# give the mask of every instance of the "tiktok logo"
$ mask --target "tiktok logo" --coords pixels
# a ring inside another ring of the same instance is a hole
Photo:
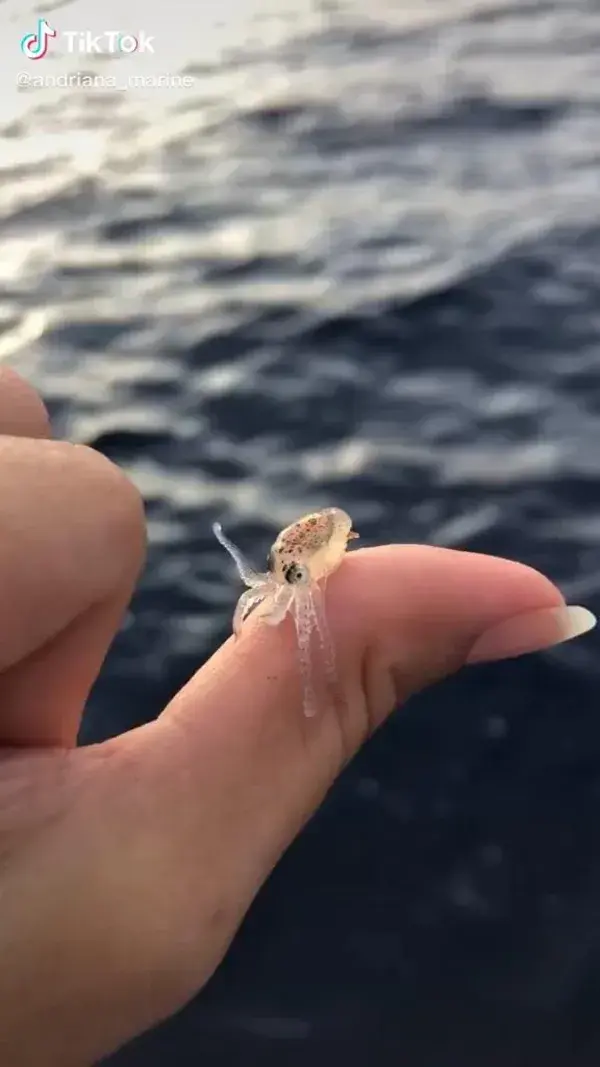
[[[20,44],[22,53],[28,58],[32,60],[38,60],[42,58],[47,54],[49,45],[49,39],[57,36],[57,31],[52,28],[45,19],[38,19],[36,32],[25,34],[22,38]]]

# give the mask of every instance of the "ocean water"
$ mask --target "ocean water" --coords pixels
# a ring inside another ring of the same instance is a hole
[[[214,518],[258,561],[282,525],[310,508],[336,504],[350,511],[364,543],[425,542],[505,555],[537,566],[559,582],[568,599],[600,611],[600,9],[595,0],[399,1],[223,0],[194,7],[177,0],[151,13],[135,2],[46,4],[38,10],[3,0],[0,121],[0,352],[34,382],[48,402],[58,433],[94,445],[126,469],[146,499],[150,542],[148,568],[90,703],[81,740],[99,740],[150,719],[228,634],[234,592],[227,558],[209,531]],[[600,752],[598,639],[593,637],[547,654],[471,670],[414,700],[362,752],[271,877],[213,982],[183,1013],[106,1061],[115,1067],[328,1063],[416,1067],[588,1067],[600,1058]],[[68,55],[58,47],[35,65],[19,54],[18,42],[41,15],[60,30],[154,32],[156,54],[125,57]],[[128,77],[186,75],[188,86],[128,86]],[[71,85],[17,87],[18,75],[71,75]],[[104,88],[83,88],[85,71],[107,79]]]

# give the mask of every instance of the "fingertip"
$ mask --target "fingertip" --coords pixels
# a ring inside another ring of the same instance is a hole
[[[126,608],[144,559],[145,527],[141,495],[122,471],[92,448],[58,441],[0,437],[0,584],[6,609],[0,618],[0,740],[5,744],[50,744],[74,742],[84,702]]]
[[[27,437],[37,439],[51,437],[51,428],[49,414],[42,399],[33,387],[25,380],[8,364],[0,364],[0,434],[16,437]]]
[[[527,565],[497,557],[432,546],[390,545],[353,552],[347,559],[344,570],[333,576],[329,590],[331,619],[346,655],[347,671],[353,672],[354,686],[363,685],[364,702],[371,727],[377,727],[390,711],[416,692],[460,669],[479,636],[502,620],[522,612],[558,607],[565,603],[560,591],[547,577]],[[354,665],[361,663],[360,673]]]
[[[143,564],[147,544],[144,500],[139,490],[125,472],[102,453],[90,446],[83,444],[66,445],[67,450],[73,450],[80,468],[80,478],[86,481],[88,495],[103,502],[102,521],[106,528],[106,537],[119,545],[120,550],[116,558],[130,571],[132,566],[139,571]]]

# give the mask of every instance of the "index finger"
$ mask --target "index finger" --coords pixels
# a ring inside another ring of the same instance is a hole
[[[85,701],[126,608],[143,559],[144,547],[143,509],[138,492],[121,471],[101,455],[86,447],[41,439],[0,435],[0,590],[4,606],[0,616],[0,745],[74,745]],[[26,385],[7,372],[0,380],[0,434],[8,423],[18,433],[27,425],[39,434],[46,428],[43,405]],[[5,385],[10,393],[21,398],[21,410],[30,412],[26,419],[4,418],[7,411]]]

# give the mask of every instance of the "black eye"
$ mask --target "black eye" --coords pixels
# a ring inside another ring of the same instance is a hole
[[[290,584],[297,584],[307,580],[308,574],[306,567],[300,564],[293,562],[287,566],[283,573],[286,581]]]
[[[285,568],[284,573],[284,578],[288,583],[293,584],[297,580],[296,575],[296,563],[291,563]]]

